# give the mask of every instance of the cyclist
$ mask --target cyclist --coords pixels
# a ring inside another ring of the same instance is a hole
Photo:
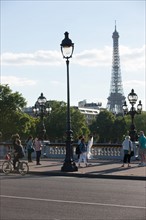
[[[15,170],[16,168],[16,162],[20,160],[19,159],[23,158],[24,156],[24,151],[23,147],[21,143],[21,140],[20,139],[16,139],[14,147],[14,153],[13,166]]]

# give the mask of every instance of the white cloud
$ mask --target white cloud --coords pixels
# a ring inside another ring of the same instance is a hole
[[[33,53],[14,53],[10,52],[4,53],[1,55],[1,61],[2,65],[16,65],[21,66],[28,65],[26,66],[32,65],[30,66],[41,65],[59,65],[62,61],[61,57],[59,52],[55,51],[48,51],[40,50]]]
[[[80,53],[74,55],[74,58],[72,62],[76,63],[83,66],[92,66],[90,67],[97,66],[106,66],[111,65],[112,49],[112,48],[107,46],[102,50],[95,49],[87,50],[86,50]]]
[[[64,85],[62,82],[58,81],[50,81],[50,84],[54,85],[52,86],[57,86],[62,85],[60,86]]]
[[[146,46],[144,45],[143,47],[139,48],[131,48],[123,46],[120,46],[119,48],[120,52],[120,56],[122,63],[122,69],[125,69],[127,71],[136,71],[141,69],[145,70],[145,52]]]
[[[48,65],[53,66],[57,66],[63,64],[63,60],[60,51],[50,51],[40,50],[33,53],[14,53],[10,52],[4,53],[1,56],[1,62],[3,66],[6,65],[13,65],[26,66],[24,65],[31,66],[29,65],[34,66],[39,65],[44,66]],[[87,66],[92,67],[98,66],[103,67],[112,65],[112,54],[113,48],[108,46],[103,47],[105,48],[99,50],[97,49],[85,50],[79,53],[73,55],[72,63],[83,66]],[[139,48],[131,48],[124,46],[119,46],[119,51],[121,68],[123,71],[123,69],[127,71],[137,71],[141,69],[145,70],[145,44],[143,47]]]
[[[136,80],[132,80],[128,81],[123,81],[124,87],[126,87],[131,88],[131,84],[133,88],[138,87],[142,87],[140,88],[145,87],[145,82],[144,81]]]
[[[26,78],[13,76],[2,76],[1,78],[2,84],[7,84],[11,86],[19,86],[23,87],[24,86],[32,86],[36,85],[37,82],[35,80],[31,80]]]

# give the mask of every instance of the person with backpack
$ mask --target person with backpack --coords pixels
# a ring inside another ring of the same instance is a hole
[[[83,138],[82,137],[80,144],[79,143],[80,152],[80,156],[78,162],[78,167],[80,167],[80,163],[82,162],[82,159],[84,163],[87,167],[87,147],[85,143],[85,139]]]
[[[28,162],[32,162],[32,158],[31,154],[34,152],[33,143],[33,137],[30,135],[27,140],[26,142],[26,146],[28,155]]]
[[[81,139],[83,138],[82,134],[80,137],[79,135],[78,142],[76,148],[76,153],[78,160],[79,158],[81,153],[80,148]]]

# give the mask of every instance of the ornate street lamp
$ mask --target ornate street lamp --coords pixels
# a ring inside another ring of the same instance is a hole
[[[74,50],[74,44],[69,38],[69,33],[67,32],[64,33],[65,37],[62,41],[61,45],[61,50],[63,57],[64,58],[66,59],[67,73],[67,127],[66,136],[67,134],[66,141],[66,154],[64,163],[61,169],[61,171],[69,172],[73,172],[78,170],[78,169],[73,159],[73,154],[72,139],[72,135],[73,131],[71,129],[70,111],[70,96],[69,79],[69,58],[71,58]]]
[[[40,117],[42,123],[42,127],[41,131],[42,129],[42,133],[41,135],[42,139],[44,139],[46,134],[46,130],[44,122],[44,118],[47,114],[51,113],[51,109],[52,111],[51,107],[48,108],[46,104],[47,103],[47,99],[43,96],[43,93],[41,93],[41,94],[37,100],[34,107],[33,106],[33,111],[36,117]]]
[[[134,106],[136,103],[138,99],[138,97],[136,93],[134,92],[134,88],[133,90],[132,88],[131,93],[128,94],[128,99],[131,105],[131,108],[129,112],[128,109],[128,108],[125,100],[123,107],[124,114],[129,114],[131,117],[131,124],[129,134],[131,138],[131,142],[132,140],[133,142],[137,140],[136,139],[137,134],[135,128],[134,122],[134,118],[136,114],[141,114],[142,109],[142,105],[140,100],[137,106],[137,110]]]

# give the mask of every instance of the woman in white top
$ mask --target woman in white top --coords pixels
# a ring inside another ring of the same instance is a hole
[[[88,160],[88,159],[92,159],[91,146],[92,148],[93,142],[93,137],[91,134],[89,137],[89,140],[87,144],[87,162]]]
[[[128,160],[128,167],[130,167],[130,163],[131,155],[130,156],[132,149],[133,151],[132,147],[132,143],[130,139],[130,136],[126,136],[124,141],[123,141],[122,145],[124,152],[123,164],[122,167],[124,167],[124,164],[127,163]]]

